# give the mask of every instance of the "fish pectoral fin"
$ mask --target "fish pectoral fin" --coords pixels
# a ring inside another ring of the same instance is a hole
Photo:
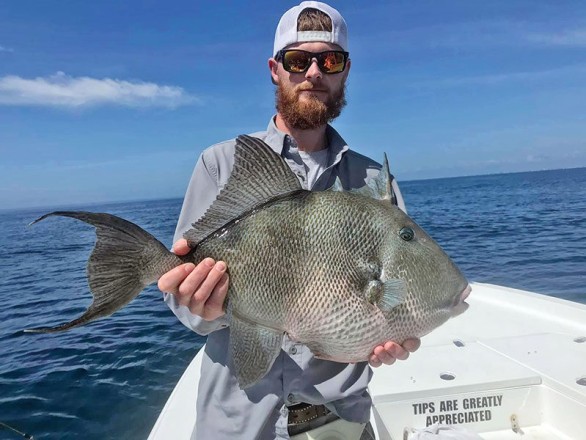
[[[404,301],[407,295],[407,290],[406,283],[400,279],[389,279],[385,281],[377,280],[369,282],[365,295],[366,300],[372,304],[377,306],[383,312],[389,312]]]
[[[247,388],[258,382],[269,371],[280,351],[282,345],[283,331],[276,330],[239,318],[232,312],[232,319],[230,325],[230,348],[234,364],[235,374],[241,388]]]

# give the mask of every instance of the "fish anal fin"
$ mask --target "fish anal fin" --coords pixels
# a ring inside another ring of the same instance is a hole
[[[234,364],[235,374],[242,389],[247,388],[255,384],[266,375],[272,366],[281,349],[283,336],[284,332],[266,327],[240,318],[232,312],[230,327],[230,348]]]

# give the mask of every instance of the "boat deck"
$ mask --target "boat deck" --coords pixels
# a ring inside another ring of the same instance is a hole
[[[436,423],[462,426],[481,435],[484,440],[524,439],[565,439],[586,440],[586,306],[542,295],[496,286],[475,284],[469,300],[470,307],[466,313],[450,321],[422,340],[422,347],[405,362],[398,362],[391,368],[377,369],[370,387],[374,404],[373,415],[379,439],[403,439],[404,431],[413,428],[421,429]]]
[[[586,440],[586,306],[543,295],[492,285],[474,283],[472,293],[467,301],[470,305],[469,310],[423,338],[421,348],[406,361],[397,362],[393,366],[377,368],[370,386],[373,403],[371,422],[379,440],[404,440],[410,437],[409,432],[438,423],[458,426],[477,433],[485,440]],[[149,440],[190,439],[195,423],[195,399],[201,359],[197,355],[174,390],[150,435]],[[330,438],[315,432],[313,438]]]

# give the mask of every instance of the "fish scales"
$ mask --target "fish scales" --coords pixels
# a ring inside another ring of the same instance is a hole
[[[57,212],[44,215],[33,223],[51,216],[64,216],[79,219],[96,227],[97,241],[87,266],[88,283],[95,300],[81,317],[56,327],[30,329],[34,332],[50,332],[66,330],[114,313],[169,270],[186,262],[199,262],[207,257],[225,261],[230,275],[229,291],[224,305],[230,327],[230,351],[234,373],[243,389],[259,381],[271,367],[280,350],[284,332],[293,340],[307,345],[316,357],[341,362],[366,361],[376,346],[390,340],[400,343],[409,337],[421,337],[468,307],[464,301],[470,290],[467,280],[440,247],[410,218],[393,204],[392,180],[386,160],[379,176],[360,189],[345,193],[339,180],[328,192],[304,191],[284,160],[259,139],[241,135],[236,142],[234,167],[228,181],[212,205],[184,236],[193,250],[186,256],[175,256],[150,234],[128,221],[105,213]]]
[[[292,339],[310,346],[319,343],[323,356],[350,361],[367,356],[375,345],[385,340],[386,324],[377,308],[364,301],[364,290],[366,275],[362,269],[370,261],[380,261],[382,241],[371,239],[385,235],[384,222],[373,222],[372,217],[383,217],[384,207],[370,199],[348,193],[325,192],[301,193],[297,198],[279,201],[242,219],[229,230],[221,233],[198,246],[195,255],[196,262],[208,256],[227,262],[230,273],[230,285],[229,296],[232,309],[241,317],[288,333]],[[366,323],[356,332],[351,324],[341,332],[346,344],[339,345],[340,323],[356,320]]]

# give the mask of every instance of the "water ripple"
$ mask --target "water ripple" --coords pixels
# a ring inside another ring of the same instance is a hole
[[[0,419],[34,435],[38,440],[53,439],[145,439],[175,383],[205,339],[185,329],[164,304],[156,287],[149,288],[128,306],[111,317],[65,333],[49,334],[24,334],[22,328],[53,325],[73,319],[83,312],[91,300],[84,268],[94,242],[94,229],[72,219],[50,218],[31,227],[26,225],[46,212],[35,210],[0,213],[0,293],[3,301],[0,316]],[[536,291],[586,303],[586,169],[407,182],[401,185],[411,216],[440,243],[470,279]],[[165,200],[84,207],[90,211],[111,213],[140,224],[169,247],[182,200]]]

